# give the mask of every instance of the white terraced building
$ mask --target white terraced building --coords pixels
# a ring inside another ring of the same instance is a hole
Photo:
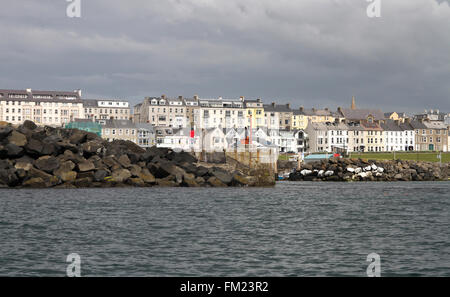
[[[38,91],[29,89],[23,90],[14,90],[0,89],[0,121],[8,122],[17,125],[22,123],[26,120],[30,120],[34,122],[38,125],[61,126],[77,118],[84,118],[85,116],[81,94],[81,90],[78,90],[70,92],[66,91]]]

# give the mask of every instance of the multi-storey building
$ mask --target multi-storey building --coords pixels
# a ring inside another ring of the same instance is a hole
[[[349,137],[348,127],[346,124],[337,122],[309,122],[306,132],[308,133],[309,139],[309,148],[310,152],[347,152],[349,147]]]
[[[264,119],[266,129],[272,129],[279,130],[280,128],[280,113],[276,111],[274,107],[271,105],[264,105],[264,113],[265,121]]]
[[[416,137],[416,150],[423,151],[447,151],[448,145],[448,128],[443,122],[437,121],[424,120],[421,122],[422,126],[420,128],[418,124],[415,125]]]
[[[84,113],[83,102],[81,99],[81,90],[71,92],[63,91],[37,91],[29,89],[23,90],[10,90],[0,89],[0,121],[8,122],[17,125],[26,120],[30,120],[36,123],[37,125],[62,126],[76,118],[84,118]]]
[[[129,120],[102,119],[104,120],[96,120],[102,127],[102,138],[108,141],[119,140],[126,140],[131,141],[137,144],[138,142],[137,128],[135,123]]]
[[[245,97],[241,97],[241,99],[244,103],[245,108],[246,110],[247,126],[257,128],[261,127],[265,127],[265,121],[264,106],[261,99],[251,100],[247,100],[243,98]]]
[[[167,98],[164,94],[160,97],[149,97],[145,98],[143,103],[138,104],[134,106],[134,123],[149,123],[155,126],[176,127],[178,128],[187,126],[187,120],[186,107],[183,99],[181,96],[177,98]]]
[[[307,127],[309,121],[308,120],[308,116],[305,114],[304,109],[305,108],[301,107],[297,110],[293,110],[292,123],[292,128],[295,129],[305,130]]]
[[[135,123],[135,124],[137,131],[137,144],[142,147],[144,148],[151,147],[156,145],[156,140],[154,127],[151,124],[147,123]]]
[[[292,128],[292,120],[293,112],[290,107],[290,104],[280,105],[276,105],[274,101],[269,105],[264,105],[265,117],[267,121],[266,122],[270,121],[274,119],[278,118],[279,124],[279,125],[278,129],[283,130],[291,130]],[[271,129],[277,129],[272,127]]]
[[[216,127],[228,129],[229,128],[244,128],[249,124],[245,114],[244,103],[242,100],[230,99],[224,99],[220,97],[217,99],[199,99],[198,119],[193,121],[197,128],[208,129]]]
[[[384,142],[384,147],[385,151],[410,151],[414,150],[415,140],[415,135],[414,130],[408,122],[402,123],[401,120],[396,120],[386,119],[388,120],[382,121],[381,126],[383,130]]]
[[[129,102],[124,100],[98,99],[83,99],[83,103],[84,111],[86,118],[94,120],[105,119],[111,119],[130,120],[131,115],[131,111]]]
[[[351,152],[363,152],[365,148],[365,146],[364,139],[365,141],[364,133],[364,129],[359,122],[349,122],[347,123],[348,129],[348,151]]]

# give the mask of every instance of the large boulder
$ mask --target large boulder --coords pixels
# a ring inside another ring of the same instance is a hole
[[[119,183],[120,183],[124,182],[130,178],[131,178],[131,174],[129,170],[125,169],[121,169],[114,171],[112,174],[112,181]]]
[[[16,174],[16,170],[15,168],[12,168],[8,169],[0,169],[0,183],[13,187],[16,186],[19,182],[19,180]]]
[[[62,172],[59,174],[59,178],[64,182],[72,182],[76,180],[77,178],[77,172],[73,171],[65,171],[67,172]]]
[[[95,170],[95,165],[92,163],[94,162],[88,161],[87,160],[79,163],[78,164],[78,171],[81,172],[85,172]]]
[[[119,157],[118,161],[121,166],[125,168],[129,168],[131,166],[131,162],[128,156],[129,155],[124,154]]]
[[[109,176],[109,173],[105,170],[99,170],[97,171],[96,171],[94,175],[94,179],[96,182],[100,182],[104,181],[107,176]]]
[[[103,144],[98,140],[92,140],[83,144],[82,147],[83,152],[89,155],[100,153],[103,146]]]
[[[231,174],[225,170],[217,167],[213,167],[210,171],[211,175],[215,177],[223,183],[227,185],[230,184],[233,178]]]
[[[167,159],[168,159],[174,162],[175,164],[180,165],[184,163],[188,163],[192,164],[193,163],[197,163],[197,158],[191,154],[187,152],[170,152],[172,153],[168,154]]]
[[[52,173],[55,170],[60,166],[60,163],[58,159],[52,156],[42,156],[36,160],[34,164],[36,168],[48,173]]]
[[[25,135],[16,131],[12,131],[10,135],[8,137],[8,142],[20,147],[22,147],[26,145],[27,143],[27,139]]]
[[[156,178],[152,175],[148,169],[144,168],[139,175],[139,176],[145,183],[150,184],[154,184],[156,182]]]
[[[24,150],[23,148],[12,143],[8,143],[4,148],[5,153],[8,158],[16,158],[20,157],[24,154]]]
[[[33,122],[29,120],[25,120],[21,126],[20,127],[20,128],[24,128],[32,131],[36,129],[38,126]]]
[[[70,143],[78,145],[78,144],[83,143],[86,141],[87,136],[87,132],[81,130],[75,129],[72,130],[72,134],[69,138]]]
[[[11,127],[7,126],[0,126],[0,141],[4,141],[2,140],[6,138],[12,133],[13,129]]]
[[[213,176],[209,178],[208,181],[207,181],[210,186],[215,187],[226,187],[227,185],[219,180],[217,177]]]
[[[47,186],[46,182],[41,178],[39,177],[35,177],[37,178],[33,178],[29,179],[22,184],[23,187],[36,188],[46,188]]]
[[[33,156],[40,156],[42,153],[44,146],[43,142],[35,139],[30,139],[30,140],[25,147],[26,152],[30,155]]]

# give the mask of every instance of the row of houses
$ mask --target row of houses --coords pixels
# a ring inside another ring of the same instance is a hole
[[[155,145],[169,147],[204,146],[210,137],[215,137],[213,148],[221,145],[225,149],[236,147],[245,140],[247,145],[258,147],[276,146],[280,152],[338,152],[423,151],[448,151],[450,118],[448,114],[434,109],[412,116],[399,112],[384,113],[374,109],[360,109],[356,107],[356,101],[353,96],[350,108],[338,107],[335,112],[328,108],[320,109],[291,108],[290,104],[264,104],[261,99],[247,99],[243,96],[237,99],[217,98],[184,97],[170,98],[164,95],[157,97],[148,97],[132,108],[127,100],[97,99],[82,99],[81,89],[70,92],[62,91],[10,90],[0,89],[0,121],[6,121],[16,125],[30,119],[39,125],[62,126],[75,123],[90,122],[99,125],[100,135],[107,140],[122,139],[131,140],[142,146]],[[230,133],[235,133],[234,141],[231,142]]]

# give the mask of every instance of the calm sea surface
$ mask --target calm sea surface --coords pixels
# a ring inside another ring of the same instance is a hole
[[[381,276],[450,276],[450,182],[368,183],[329,183],[281,182],[274,188],[247,189],[237,188],[218,189],[214,188],[152,188],[49,190],[0,190],[0,276],[65,276],[67,255],[74,252],[81,256],[81,276],[366,276],[367,254],[374,252],[381,256]]]

